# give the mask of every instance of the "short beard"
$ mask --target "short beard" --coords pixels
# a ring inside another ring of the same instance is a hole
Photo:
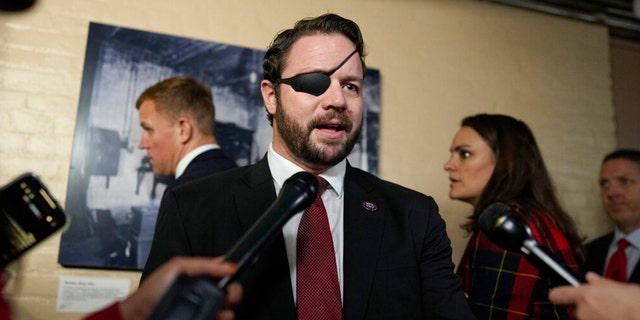
[[[338,112],[334,110],[325,117],[313,119],[305,129],[301,126],[284,111],[279,99],[276,104],[276,111],[274,117],[277,124],[277,130],[290,152],[301,162],[310,167],[330,167],[336,165],[348,156],[354,147],[359,138],[362,127],[362,121],[358,127],[354,128],[352,123],[343,112]],[[333,118],[339,118],[343,123],[348,124],[346,129],[347,133],[347,140],[339,144],[336,153],[332,152],[335,148],[328,149],[337,145],[325,146],[311,141],[311,133],[318,124]]]

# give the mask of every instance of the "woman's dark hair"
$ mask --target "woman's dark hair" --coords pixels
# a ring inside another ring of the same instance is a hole
[[[503,202],[514,206],[526,219],[528,215],[538,211],[544,212],[564,234],[569,242],[576,257],[582,262],[583,257],[582,238],[578,233],[575,222],[561,207],[555,193],[554,187],[533,134],[528,126],[524,122],[505,115],[495,114],[479,114],[462,119],[461,126],[473,128],[485,141],[494,153],[496,161],[493,173],[485,187],[470,219],[463,227],[470,232],[478,228],[477,221],[480,214],[486,207],[495,202]]]

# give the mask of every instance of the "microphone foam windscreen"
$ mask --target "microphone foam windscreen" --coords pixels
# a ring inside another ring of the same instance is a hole
[[[495,202],[490,205],[483,210],[478,219],[478,225],[481,230],[487,234],[491,234],[492,230],[498,226],[496,225],[500,217],[505,216],[511,211],[513,210],[510,206],[504,203],[500,202]]]

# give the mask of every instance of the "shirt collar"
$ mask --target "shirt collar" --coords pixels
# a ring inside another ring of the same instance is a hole
[[[176,167],[176,171],[175,176],[176,179],[182,175],[191,161],[196,157],[201,154],[207,151],[214,149],[220,148],[218,144],[206,144],[195,148],[186,154],[178,163]]]
[[[636,248],[640,248],[640,229],[637,229],[627,234],[624,234],[620,229],[616,227],[614,231],[614,238],[613,242],[616,243],[621,239],[624,238],[631,244]]]
[[[286,159],[274,151],[271,142],[267,154],[267,159],[276,188],[277,194],[285,181],[294,174],[304,170],[292,162]],[[343,160],[319,175],[327,180],[331,187],[339,198],[343,197],[344,180],[346,169],[346,159]]]

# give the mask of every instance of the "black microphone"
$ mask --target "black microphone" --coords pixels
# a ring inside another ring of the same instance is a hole
[[[258,253],[275,235],[294,214],[303,210],[311,205],[315,200],[318,190],[318,182],[315,176],[307,172],[298,172],[285,181],[276,200],[272,204],[231,249],[224,255],[224,261],[235,262],[239,268],[234,275],[225,277],[218,281],[207,276],[195,277],[180,275],[158,305],[149,319],[213,319],[216,312],[223,305],[227,286],[255,257]]]
[[[514,211],[512,207],[504,203],[497,202],[490,205],[479,215],[478,222],[479,227],[488,237],[491,241],[508,250],[515,251],[520,251],[529,257],[532,254],[561,277],[568,283],[576,287],[585,281],[579,281],[578,278],[550,256],[539,246],[537,241],[533,237],[531,229],[519,215]]]

